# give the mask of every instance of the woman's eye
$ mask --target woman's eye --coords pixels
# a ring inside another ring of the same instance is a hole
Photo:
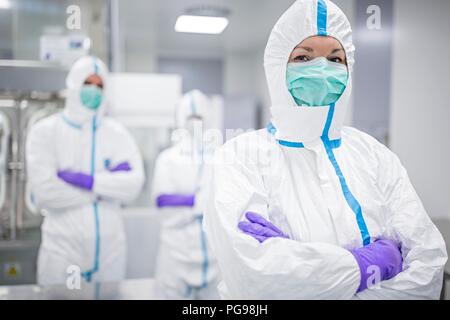
[[[296,56],[294,59],[294,61],[306,62],[311,60],[310,59],[308,56],[304,55],[298,55],[300,56]]]
[[[331,57],[333,58],[328,58],[329,61],[337,63],[343,63],[343,60],[341,58],[337,57]]]

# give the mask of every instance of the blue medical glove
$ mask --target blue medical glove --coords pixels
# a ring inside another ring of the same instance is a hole
[[[357,291],[358,292],[365,290],[368,286],[368,278],[374,275],[373,265],[374,266],[378,267],[380,272],[380,281],[388,280],[392,278],[402,271],[402,255],[399,243],[389,240],[378,240],[368,245],[351,251],[350,251],[358,262],[361,274],[361,278],[360,285]]]
[[[261,243],[270,238],[277,237],[286,238],[290,238],[285,234],[277,227],[257,213],[251,212],[247,212],[245,215],[248,221],[242,221],[238,223],[238,228],[246,234],[251,236],[258,240]]]
[[[195,202],[195,195],[193,194],[163,194],[159,196],[156,198],[157,207],[161,208],[162,207],[193,207]]]
[[[87,190],[91,191],[93,186],[94,180],[93,176],[80,172],[76,172],[68,170],[62,170],[57,172],[57,176],[62,180],[74,186]]]

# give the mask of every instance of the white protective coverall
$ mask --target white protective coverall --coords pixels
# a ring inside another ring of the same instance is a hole
[[[211,165],[214,150],[221,143],[220,124],[215,123],[221,108],[212,105],[210,99],[196,89],[185,94],[177,107],[176,117],[178,129],[174,131],[173,140],[178,141],[173,146],[161,152],[156,163],[152,188],[152,202],[156,203],[158,196],[166,194],[181,194],[186,195],[195,194],[195,202],[193,207],[165,207],[157,208],[161,215],[162,224],[156,274],[156,278],[161,286],[163,295],[170,299],[215,299],[219,298],[217,287],[219,280],[218,266],[208,246],[202,226],[203,213],[206,199],[209,191],[207,187],[211,176]],[[195,125],[188,119],[193,116],[198,116],[203,119]]]
[[[354,49],[350,24],[341,10],[332,2],[324,0],[297,0],[282,16],[273,28],[265,52],[265,69],[272,102],[272,120],[267,129],[244,134],[232,139],[216,151],[210,196],[204,218],[205,230],[219,264],[223,280],[219,287],[222,297],[242,299],[409,299],[438,298],[441,290],[443,269],[447,259],[445,245],[441,235],[426,213],[400,161],[391,151],[368,135],[353,128],[342,126],[351,91],[351,73],[347,88],[336,104],[320,107],[297,107],[286,86],[286,66],[293,48],[309,36],[328,35],[338,39],[345,49],[350,74],[354,63]],[[359,248],[379,237],[400,241],[404,262],[403,271],[395,277],[355,295],[360,282],[360,270],[353,256],[347,249]],[[262,243],[240,231],[237,226],[248,210],[259,213],[283,230],[291,239],[272,238]]]
[[[114,120],[104,115],[107,103],[106,99],[108,91],[108,74],[106,66],[96,57],[83,57],[75,62],[66,79],[67,95],[64,112],[52,115],[38,122],[31,128],[27,141],[26,149],[28,178],[34,202],[45,214],[42,230],[42,241],[38,257],[38,283],[46,285],[51,284],[64,284],[74,269],[67,270],[69,266],[79,267],[84,279],[96,281],[116,281],[124,278],[126,269],[126,241],[121,214],[121,204],[131,201],[138,196],[145,179],[141,155],[133,138],[125,128]],[[86,78],[94,73],[103,79],[103,96],[102,103],[96,112],[82,106],[80,99],[80,90]],[[57,171],[66,169],[81,172],[95,176],[92,191],[87,191],[73,186],[57,178]],[[127,161],[132,171],[111,172],[107,169]]]

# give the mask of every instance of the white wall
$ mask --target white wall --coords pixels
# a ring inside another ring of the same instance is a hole
[[[182,89],[183,93],[196,89],[200,90],[206,94],[223,94],[223,59],[219,58],[197,58],[173,57],[160,55],[157,61],[157,72],[167,74],[179,74],[182,78]]]
[[[450,12],[450,1],[446,0],[425,1],[421,0],[396,0],[394,10],[394,21],[393,74],[390,129],[391,135],[391,147],[399,156],[409,173],[410,177],[430,216],[434,218],[450,218],[450,104],[449,100],[450,88],[450,60],[448,56],[450,49],[450,20],[448,16]]]
[[[333,0],[334,3],[344,12],[348,19],[352,27],[352,29],[354,25],[356,20],[355,17],[355,5],[356,7],[355,1],[358,1],[356,0]],[[352,90],[353,90],[349,103],[348,109],[346,115],[344,122],[344,126],[345,125],[351,126],[353,123],[354,101],[354,97],[355,87],[353,86]],[[355,36],[355,34],[353,34],[353,39]],[[355,30],[353,28],[353,33]],[[353,76],[354,78],[354,73]]]
[[[157,25],[158,19],[158,9],[159,1],[134,0],[132,5],[127,1],[120,0],[117,2],[118,8],[118,47],[120,59],[117,66],[117,72],[132,72],[151,73],[156,71],[157,67],[156,62],[158,51],[157,43],[158,33]]]
[[[264,49],[263,45],[243,52],[226,53],[224,60],[224,94],[228,97],[250,96],[255,97],[262,106],[263,116],[263,125],[269,120],[269,111],[270,101],[264,72],[263,61]]]
[[[258,95],[261,95],[261,100],[265,99],[264,95],[267,91],[266,81],[264,72],[263,61],[264,50],[265,46],[262,45],[258,47],[250,49],[244,52],[229,53],[225,55],[224,92],[229,95],[237,95],[247,93]]]
[[[224,93],[227,95],[239,95],[245,93],[249,93],[254,94],[255,92],[254,80],[256,69],[255,71],[256,66],[255,59],[257,59],[257,52],[253,51],[246,52],[228,53],[225,58],[224,87]]]

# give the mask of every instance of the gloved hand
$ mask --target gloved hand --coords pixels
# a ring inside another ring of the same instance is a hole
[[[290,238],[285,234],[278,228],[270,222],[268,221],[260,215],[256,213],[252,212],[247,212],[245,215],[249,222],[245,221],[238,222],[238,228],[246,234],[250,235],[256,239],[261,243],[270,238],[277,237],[286,238]]]
[[[163,194],[159,196],[158,196],[156,200],[157,204],[157,207],[161,208],[162,207],[193,207],[195,202],[195,195],[193,194]]]
[[[389,240],[378,240],[368,245],[351,251],[350,251],[358,262],[361,274],[361,278],[360,285],[357,291],[358,292],[365,290],[368,286],[368,278],[374,275],[373,268],[367,269],[371,266],[377,266],[380,270],[380,281],[388,280],[392,278],[402,271],[402,255],[399,244],[397,242]]]
[[[62,170],[57,172],[57,176],[65,182],[77,187],[87,190],[91,191],[93,186],[94,180],[93,176],[80,172],[76,172],[68,170]]]
[[[131,171],[131,167],[128,162],[121,162],[123,163],[119,163],[118,165],[111,169],[109,169],[110,172],[127,171]]]

